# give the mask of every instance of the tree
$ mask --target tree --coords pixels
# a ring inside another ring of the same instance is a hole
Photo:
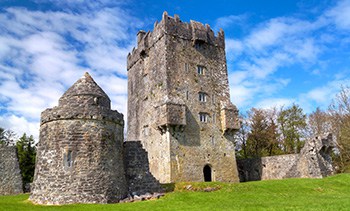
[[[340,92],[336,96],[333,100],[328,110],[332,127],[332,132],[336,140],[337,149],[339,152],[334,161],[336,165],[339,169],[339,172],[350,172],[350,87],[342,87]]]
[[[239,129],[235,135],[235,139],[236,157],[239,159],[247,158],[248,157],[247,146],[247,139],[248,133],[250,129],[249,126],[248,121],[245,115],[241,114],[240,113],[240,117],[239,117],[241,125],[240,129]]]
[[[331,127],[330,116],[327,112],[323,111],[318,107],[317,106],[316,111],[312,112],[308,117],[308,132],[309,137],[322,136],[326,134],[327,133],[331,132]]]
[[[23,189],[26,185],[26,184],[30,183],[33,181],[35,165],[36,150],[34,144],[34,140],[33,136],[29,136],[29,137],[24,133],[19,139],[16,144],[18,155],[19,160],[19,164],[22,176],[23,184]]]
[[[270,126],[266,115],[266,111],[262,109],[259,109],[253,108],[248,112],[249,118],[251,131],[248,134],[247,141],[247,145],[246,145],[249,158],[250,157],[261,157],[267,155],[267,149],[269,145],[269,126]]]
[[[304,143],[303,139],[304,137],[304,131],[306,128],[306,116],[303,112],[302,108],[299,107],[299,105],[294,104],[289,108],[285,109],[282,107],[278,115],[278,119],[277,120],[280,127],[281,135],[282,133],[283,147],[284,153],[288,154],[295,153],[299,153]]]
[[[277,116],[277,111],[276,107],[266,111],[266,116],[269,122],[268,129],[267,127],[268,144],[267,148],[268,156],[278,155],[283,153],[280,147],[279,141],[279,137],[280,135],[278,131]]]

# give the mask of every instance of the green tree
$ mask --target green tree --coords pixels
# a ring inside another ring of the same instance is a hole
[[[269,124],[267,130],[268,143],[267,150],[267,155],[270,156],[276,155],[283,154],[283,153],[280,147],[279,138],[280,135],[278,131],[277,116],[277,110],[275,107],[271,109],[266,111],[266,116],[269,122]]]
[[[305,138],[304,134],[306,127],[306,116],[303,112],[302,108],[295,104],[292,105],[292,106],[286,109],[282,108],[278,115],[278,119],[277,119],[281,133],[282,137],[283,149],[284,153],[288,154],[295,153],[299,153],[304,143],[303,138]]]
[[[35,165],[36,150],[34,144],[34,140],[33,136],[29,136],[29,137],[24,133],[19,139],[16,144],[17,150],[18,152],[19,164],[22,176],[23,182],[23,188],[24,188],[26,184],[30,183],[33,181]]]
[[[340,92],[338,93],[329,107],[328,111],[329,113],[332,126],[332,132],[336,140],[337,148],[338,152],[336,157],[334,161],[337,167],[339,172],[350,172],[350,87],[342,87]]]
[[[268,120],[266,116],[266,111],[262,109],[260,109],[252,108],[248,113],[250,124],[251,131],[248,134],[246,148],[247,146],[247,153],[249,157],[261,157],[267,155],[267,151],[269,143],[269,124]]]

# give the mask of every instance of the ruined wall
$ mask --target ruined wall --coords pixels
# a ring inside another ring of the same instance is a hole
[[[90,75],[86,74],[81,78],[60,98],[59,106],[44,111],[41,117],[40,138],[37,149],[37,159],[32,192],[30,198],[33,202],[41,204],[97,203],[103,203],[116,202],[125,197],[127,191],[123,158],[123,115],[116,111],[110,110],[110,101],[108,97],[98,85],[93,80]]]
[[[242,182],[246,181],[265,180],[275,179],[294,178],[321,178],[333,174],[333,169],[330,154],[333,147],[332,135],[328,135],[327,137],[321,138],[316,137],[307,141],[299,154],[294,154],[274,156],[251,159],[238,160],[237,163],[239,171],[240,181]]]
[[[11,195],[23,193],[22,180],[21,173],[19,168],[19,164],[17,155],[16,148],[15,146],[8,146],[1,144],[0,145],[0,195]]]
[[[153,32],[139,32],[138,37],[138,45],[128,57],[128,140],[140,140],[149,157],[151,173],[161,182],[165,183],[179,181],[204,181],[203,171],[204,165],[210,165],[213,180],[222,181],[238,181],[238,176],[235,159],[233,137],[234,130],[238,129],[237,110],[230,101],[225,52],[224,34],[221,30],[216,37],[209,26],[193,21],[189,23],[182,22],[178,16],[171,17],[164,13],[161,22],[155,24]],[[200,121],[201,114],[206,116],[206,121]],[[205,99],[199,100],[200,92],[204,95]],[[203,68],[200,74],[198,68]],[[228,124],[229,120],[235,123]]]

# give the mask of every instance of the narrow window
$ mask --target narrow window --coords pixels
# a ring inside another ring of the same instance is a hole
[[[199,118],[201,122],[208,122],[208,120],[209,118],[207,113],[199,113]]]
[[[206,95],[207,97],[206,93],[203,92],[199,92],[199,101],[201,102],[205,102],[207,101],[206,97],[207,99]]]
[[[149,135],[149,129],[148,125],[145,125],[143,129],[143,133],[146,137],[147,136]]]
[[[212,104],[215,104],[215,95],[213,93],[212,98]]]
[[[188,70],[188,63],[185,63],[184,66],[185,72],[189,71]]]
[[[203,75],[204,75],[204,67],[199,65],[198,64],[197,69],[198,74]]]
[[[186,100],[190,99],[189,98],[189,91],[186,91]]]
[[[65,152],[64,155],[63,159],[64,165],[64,166],[68,168],[72,167],[73,163],[73,154],[71,150],[69,150]]]
[[[67,167],[71,167],[72,165],[72,151],[69,150],[67,153]]]

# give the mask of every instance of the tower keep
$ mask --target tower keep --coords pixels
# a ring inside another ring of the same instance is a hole
[[[153,32],[140,31],[137,36],[137,45],[128,56],[127,66],[128,72],[128,124],[127,141],[140,141],[143,147],[148,153],[150,172],[162,183],[185,181],[214,181],[239,182],[235,157],[234,138],[234,132],[239,129],[238,110],[230,101],[225,48],[224,33],[221,29],[216,36],[209,26],[195,21],[187,23],[181,21],[177,15],[170,17],[165,11],[159,23],[155,23]]]

